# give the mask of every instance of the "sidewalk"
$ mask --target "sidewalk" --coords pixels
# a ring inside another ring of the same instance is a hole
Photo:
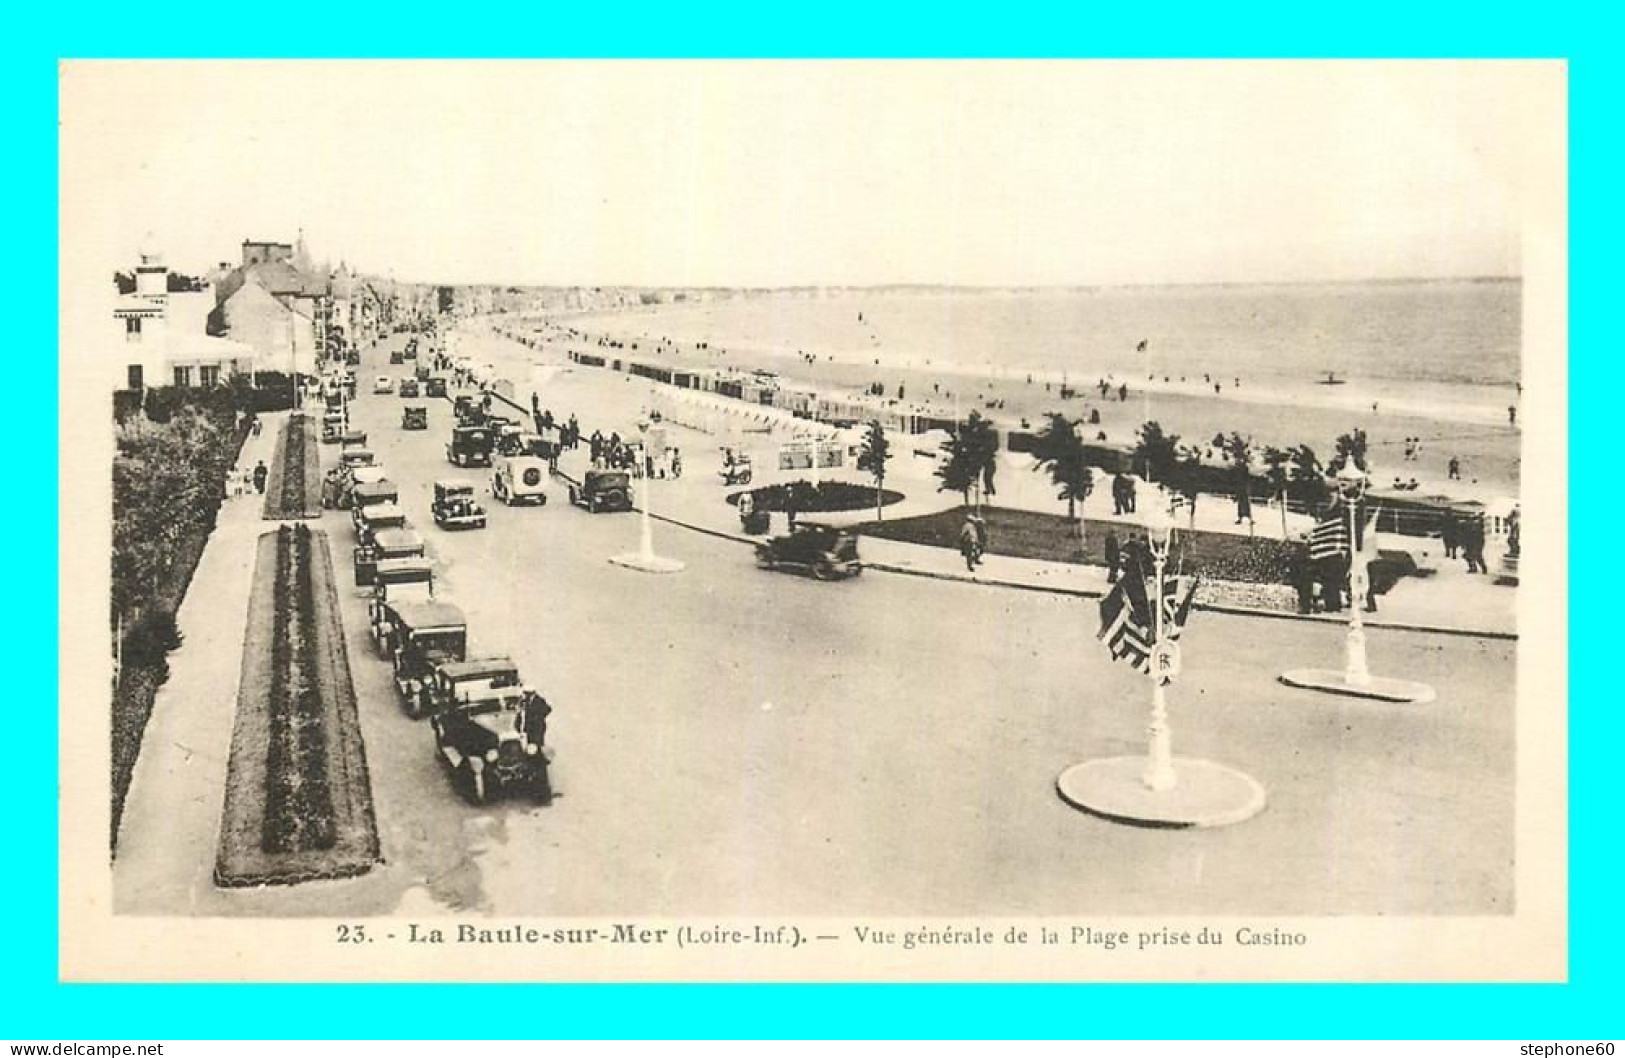
[[[170,658],[171,676],[158,691],[143,737],[123,812],[117,858],[114,862],[114,906],[117,913],[172,912],[181,907],[195,909],[213,892],[212,877],[239,678],[256,539],[275,525],[262,519],[263,495],[252,492],[225,500],[176,618],[185,642]],[[252,468],[259,459],[271,463],[278,431],[286,413],[262,415],[262,432],[247,438],[236,469]]]
[[[743,489],[814,477],[808,470],[779,471],[775,453],[782,438],[763,434],[709,433],[668,420],[668,441],[683,449],[685,472],[681,479],[633,482],[638,504],[652,491],[651,515],[661,521],[750,544],[759,540],[740,533],[736,510],[725,497]],[[1459,561],[1444,560],[1433,577],[1407,577],[1379,601],[1379,613],[1366,615],[1366,626],[1515,639],[1517,590],[1493,584],[1493,577],[1468,575]],[[1096,598],[1108,589],[1105,568],[989,555],[973,574],[956,550],[865,537],[862,546],[866,567],[875,571]],[[589,435],[597,422],[632,422],[649,395],[649,386],[603,369],[584,367],[556,375],[541,402],[559,415],[577,414]],[[929,455],[896,445],[886,488],[904,493],[905,499],[884,509],[888,521],[924,515],[959,506],[960,494],[938,491]],[[1065,511],[1045,473],[1032,471],[1028,456],[1003,454],[995,480],[997,505],[1057,513]],[[1217,497],[1203,497],[1196,510],[1196,529],[1245,535],[1247,528],[1234,525],[1234,505]],[[750,452],[755,473],[749,486],[723,486],[717,474],[723,444]],[[1113,515],[1109,478],[1102,474],[1083,509],[1089,519],[1134,523],[1139,516]],[[1264,617],[1347,625],[1345,614],[1303,614],[1250,608],[1209,606],[1202,608]],[[1280,510],[1257,506],[1253,530],[1260,538],[1281,538]],[[848,525],[872,520],[874,509],[807,516],[827,524]],[[586,444],[561,458],[559,471],[578,480],[588,461]],[[493,345],[506,344],[527,362],[539,352],[495,336],[482,336]],[[869,483],[849,467],[822,473],[823,479]],[[1289,535],[1308,529],[1311,520],[1294,514],[1288,518]],[[1400,547],[1423,546],[1426,542],[1395,538]],[[784,519],[775,515],[773,532],[783,532]],[[1142,483],[1140,503],[1154,502]],[[1189,527],[1189,517],[1181,516],[1178,526]],[[500,361],[504,353],[494,348],[492,359]]]

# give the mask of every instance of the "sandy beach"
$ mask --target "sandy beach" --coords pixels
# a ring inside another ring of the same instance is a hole
[[[1337,435],[1358,428],[1368,432],[1374,486],[1417,480],[1420,493],[1486,500],[1518,494],[1520,434],[1506,410],[1517,401],[1516,383],[1507,384],[1504,348],[1484,361],[1484,382],[1461,380],[1471,364],[1430,362],[1415,380],[1369,376],[1330,385],[1241,353],[1231,363],[1252,360],[1248,374],[1171,369],[1177,354],[1159,347],[1089,357],[1095,372],[968,362],[968,348],[923,356],[915,342],[874,339],[872,348],[862,351],[858,304],[887,304],[909,295],[864,298],[851,293],[808,307],[804,297],[762,293],[705,305],[658,305],[607,313],[564,314],[503,322],[538,338],[538,359],[611,349],[619,356],[673,366],[772,370],[791,383],[861,393],[878,384],[887,398],[927,404],[947,415],[975,410],[1007,429],[1037,428],[1051,410],[1084,419],[1100,416],[1093,432],[1110,443],[1130,445],[1141,422],[1150,417],[1194,445],[1234,431],[1251,437],[1256,447],[1307,444],[1326,459]],[[1447,471],[1451,457],[1461,460],[1461,479],[1450,482]],[[1420,442],[1415,459],[1404,458],[1411,438]],[[827,342],[812,342],[820,325],[830,332]],[[1031,351],[1015,350],[1010,357],[1038,359]],[[971,295],[971,299],[997,299],[1000,295]],[[1063,385],[1075,392],[1063,400]]]

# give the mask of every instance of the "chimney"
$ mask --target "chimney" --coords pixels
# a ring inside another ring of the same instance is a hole
[[[136,269],[136,294],[143,297],[161,299],[167,298],[167,266],[163,263],[161,254],[147,246],[140,253],[140,263]]]

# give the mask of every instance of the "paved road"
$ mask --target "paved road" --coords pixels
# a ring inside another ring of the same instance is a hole
[[[428,516],[433,479],[487,480],[443,462],[451,406],[431,400],[428,432],[399,431],[401,399],[364,393],[353,409],[441,568],[440,595],[468,612],[473,650],[510,653],[553,705],[556,804],[470,807],[457,798],[434,760],[429,728],[398,711],[385,664],[369,648],[359,593],[340,592],[387,865],[367,880],[227,896],[187,886],[192,911],[268,914],[411,913],[767,915],[1495,913],[1512,910],[1514,645],[1379,631],[1370,637],[1374,670],[1435,682],[1441,699],[1429,707],[1395,707],[1323,697],[1278,685],[1275,674],[1290,665],[1339,663],[1342,637],[1326,627],[1201,614],[1185,636],[1186,675],[1170,694],[1176,751],[1237,765],[1269,788],[1270,808],[1246,824],[1210,832],[1129,829],[1074,812],[1053,793],[1055,776],[1081,759],[1140,751],[1149,688],[1094,641],[1094,607],[1063,597],[903,577],[867,577],[834,585],[756,570],[745,547],[659,525],[656,549],[688,563],[677,576],[641,575],[606,560],[637,545],[636,515],[592,515],[567,507],[559,485],[545,509],[493,509],[487,531],[441,533]],[[328,514],[337,565],[347,564],[348,515]],[[372,359],[359,371],[365,383],[385,368]]]

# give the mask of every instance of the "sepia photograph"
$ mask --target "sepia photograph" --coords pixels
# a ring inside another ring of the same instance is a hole
[[[63,976],[82,980],[1434,980],[1562,980],[1566,970],[1566,71],[1562,62],[1200,61],[67,61],[60,64],[63,557]]]

